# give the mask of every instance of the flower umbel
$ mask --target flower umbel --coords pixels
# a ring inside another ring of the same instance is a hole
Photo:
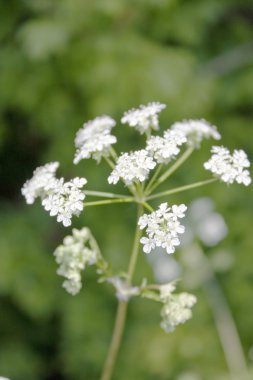
[[[111,184],[116,184],[121,178],[126,185],[130,185],[134,182],[144,182],[148,177],[149,173],[156,165],[156,164],[152,157],[151,158],[146,150],[144,149],[130,153],[123,153],[118,159],[116,165],[114,169],[108,178],[108,182]]]
[[[56,182],[55,173],[59,166],[59,162],[53,162],[46,164],[35,169],[33,173],[33,177],[29,180],[26,181],[21,190],[22,195],[24,196],[28,204],[33,204],[37,197],[42,197],[42,198],[50,192],[50,190],[54,188]]]
[[[175,122],[171,127],[171,129],[177,131],[181,131],[187,137],[187,141],[188,145],[195,147],[199,147],[199,146],[203,139],[213,138],[218,141],[221,137],[216,127],[210,124],[205,120],[204,119],[198,120],[193,120],[189,119],[191,120],[184,120],[179,122]]]
[[[156,247],[161,247],[165,249],[168,254],[175,253],[175,247],[179,245],[180,243],[178,235],[184,233],[185,227],[179,223],[179,218],[183,218],[185,216],[185,212],[187,208],[184,204],[178,205],[180,206],[174,205],[169,208],[167,202],[161,204],[157,210],[148,215],[146,214],[140,217],[138,224],[141,230],[142,229],[146,228],[147,237],[142,237],[140,241],[144,246],[143,249],[145,253],[149,253]]]
[[[147,141],[147,145],[146,149],[158,163],[162,163],[167,164],[178,155],[180,151],[179,146],[180,146],[187,141],[186,137],[181,131],[166,130],[163,137],[157,136],[151,136]]]
[[[37,197],[41,197],[41,202],[46,211],[50,211],[50,216],[57,216],[57,221],[62,222],[65,227],[71,225],[71,219],[74,214],[78,216],[83,209],[83,202],[85,195],[80,189],[87,183],[87,179],[77,177],[65,183],[63,178],[57,179],[55,176],[56,169],[60,166],[58,162],[53,162],[40,167],[35,170],[33,174],[33,177],[24,184],[21,190],[28,204],[32,204]]]
[[[230,184],[236,182],[239,184],[243,184],[247,187],[251,182],[251,180],[249,171],[244,169],[249,167],[250,163],[246,154],[243,150],[234,150],[233,155],[231,155],[228,149],[222,146],[213,146],[211,151],[213,154],[210,159],[206,162],[204,164],[205,169],[211,171],[215,176],[219,178],[224,182]]]
[[[75,145],[77,149],[74,161],[75,164],[79,163],[81,159],[87,159],[91,157],[99,162],[103,156],[109,156],[109,151],[112,144],[116,143],[117,140],[115,136],[111,135],[111,129],[115,126],[116,122],[112,118],[108,116],[100,116],[84,124],[82,128],[77,132],[75,140]]]
[[[66,278],[67,279],[63,282],[63,286],[70,294],[75,295],[79,292],[82,286],[81,278],[81,274],[87,265],[93,265],[97,262],[99,253],[94,249],[94,246],[91,246],[90,241],[91,234],[89,228],[82,228],[81,230],[73,229],[73,232],[71,236],[66,236],[63,241],[63,244],[61,245],[55,250],[54,255],[59,266],[57,273],[58,274]]]
[[[158,130],[159,128],[158,114],[167,106],[158,102],[153,102],[146,105],[146,106],[142,105],[137,109],[132,109],[124,113],[123,117],[121,118],[121,122],[137,129],[141,134],[148,133],[151,129]]]

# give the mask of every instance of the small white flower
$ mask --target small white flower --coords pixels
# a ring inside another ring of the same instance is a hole
[[[156,247],[160,247],[165,248],[168,254],[174,253],[175,249],[180,243],[178,235],[184,233],[185,227],[179,223],[178,219],[185,216],[184,212],[188,208],[182,204],[178,206],[175,205],[169,208],[167,203],[162,203],[157,210],[148,215],[145,214],[139,218],[138,224],[141,230],[142,229],[146,228],[147,237],[143,237],[139,240],[143,245],[143,249],[145,253],[149,253]]]
[[[97,262],[98,256],[98,252],[91,248],[90,241],[91,234],[88,228],[83,228],[80,230],[73,229],[73,234],[64,238],[63,245],[61,245],[55,250],[54,255],[59,266],[57,273],[62,276],[66,279],[63,283],[63,287],[71,294],[73,295],[77,294],[80,290],[82,286],[81,277],[81,273],[87,265],[93,265]]]
[[[184,120],[179,122],[175,122],[171,127],[171,129],[176,131],[180,131],[186,136],[188,145],[196,147],[200,147],[199,146],[203,139],[213,138],[218,141],[221,137],[218,131],[217,130],[216,126],[210,125],[207,121],[203,119],[199,120],[193,120],[189,119],[191,120]]]
[[[192,317],[192,313],[191,308],[193,307],[197,300],[195,296],[187,293],[182,293],[177,295],[169,294],[168,292],[167,297],[161,297],[161,300],[165,303],[162,309],[161,313],[162,319],[161,326],[165,332],[170,332],[174,331],[176,326],[184,323]]]
[[[37,197],[43,197],[49,190],[55,186],[55,180],[56,182],[55,173],[59,166],[59,162],[52,162],[43,166],[37,167],[33,173],[33,177],[30,180],[26,181],[21,190],[22,195],[24,196],[28,204],[33,204]]]
[[[245,152],[242,150],[235,150],[232,156],[228,149],[221,146],[214,146],[211,151],[213,154],[210,159],[206,162],[204,164],[205,169],[211,171],[215,176],[219,178],[224,182],[230,184],[234,183],[235,181],[240,184],[247,186],[251,183],[251,180],[249,171],[244,169],[249,167],[250,163]]]
[[[187,141],[186,137],[182,132],[178,131],[167,130],[163,137],[157,136],[152,136],[148,139],[146,148],[158,163],[168,163],[178,155],[180,151],[179,146],[180,146]]]
[[[83,201],[86,195],[80,190],[88,181],[84,178],[77,177],[72,180],[64,183],[63,179],[58,180],[55,185],[51,192],[42,200],[42,204],[46,211],[50,211],[50,216],[57,216],[57,221],[62,223],[66,227],[71,225],[71,219],[74,214],[78,216],[83,209]]]
[[[115,136],[111,135],[111,129],[116,125],[115,121],[111,117],[107,116],[101,116],[84,124],[82,128],[77,132],[75,140],[75,145],[77,149],[74,160],[74,163],[77,164],[80,160],[85,159],[92,158],[99,162],[103,156],[108,156],[110,148],[112,144],[116,143],[117,140]]]
[[[108,178],[108,182],[111,184],[116,184],[121,178],[125,183],[126,185],[130,185],[134,182],[144,182],[147,178],[149,174],[150,170],[152,170],[156,165],[155,161],[148,154],[146,150],[144,149],[130,153],[123,153],[118,159],[116,165],[114,169]]]
[[[146,105],[146,106],[142,105],[137,109],[132,109],[124,113],[123,117],[121,118],[121,122],[137,129],[141,134],[149,132],[152,129],[157,130],[159,129],[158,114],[167,106],[158,102],[153,102]]]
[[[169,299],[176,288],[176,286],[174,282],[169,282],[171,283],[161,285],[160,288],[160,299],[164,302],[168,300]]]

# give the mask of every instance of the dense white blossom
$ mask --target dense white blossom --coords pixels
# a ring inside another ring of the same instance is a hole
[[[161,326],[166,332],[170,332],[174,331],[175,327],[180,324],[184,323],[192,317],[192,313],[191,308],[193,307],[197,300],[195,296],[187,293],[180,293],[180,294],[168,296],[164,301],[165,302],[161,312],[162,319]],[[162,292],[161,295],[162,298]]]
[[[88,181],[84,178],[77,177],[67,182],[64,182],[63,178],[59,179],[55,184],[54,188],[49,193],[42,201],[42,204],[45,209],[50,212],[50,216],[57,216],[57,221],[62,222],[64,226],[71,226],[71,219],[73,215],[78,216],[83,209],[83,201],[86,195],[80,190]]]
[[[121,122],[137,129],[141,134],[149,132],[151,129],[158,130],[159,128],[158,114],[167,106],[158,102],[153,102],[146,105],[147,106],[141,105],[139,108],[126,111],[121,119]]]
[[[149,214],[145,214],[139,218],[138,224],[141,230],[142,229],[146,228],[147,237],[142,237],[140,241],[143,245],[143,249],[145,253],[149,253],[156,247],[160,247],[165,248],[168,254],[174,253],[175,249],[180,243],[178,235],[184,233],[185,227],[181,225],[178,219],[185,217],[185,212],[187,208],[184,204],[178,205],[180,206],[174,205],[169,208],[167,203],[162,203],[157,210],[148,215]]]
[[[81,278],[81,274],[87,265],[93,265],[97,263],[98,257],[98,253],[90,243],[90,238],[91,236],[89,228],[82,228],[81,230],[73,229],[73,232],[71,236],[66,236],[63,241],[63,244],[61,245],[55,250],[54,255],[59,266],[59,267],[56,273],[66,278],[64,282],[63,281],[63,286],[69,293],[73,295],[77,294],[80,290],[82,286]]]
[[[211,151],[213,154],[210,159],[206,162],[204,164],[205,169],[211,171],[215,176],[219,178],[223,181],[229,184],[236,182],[240,184],[247,186],[251,183],[250,172],[244,169],[249,167],[250,163],[245,152],[242,150],[235,150],[231,156],[230,152],[227,148],[220,146],[214,146]]]
[[[115,136],[111,135],[111,129],[116,125],[115,121],[111,117],[107,116],[100,116],[84,124],[82,128],[77,132],[75,140],[75,145],[77,149],[74,160],[75,165],[82,159],[87,159],[91,157],[99,162],[102,156],[108,156],[110,148],[112,144],[116,143],[117,140]]]
[[[158,163],[168,163],[178,155],[180,151],[179,146],[186,142],[187,140],[184,134],[180,131],[166,130],[163,137],[157,136],[152,136],[148,139],[146,149],[154,158]]]
[[[116,165],[114,169],[108,178],[108,182],[115,184],[121,179],[125,182],[126,185],[130,185],[134,182],[144,182],[147,178],[149,174],[150,170],[152,170],[156,165],[156,164],[152,157],[151,158],[146,150],[142,149],[142,150],[131,152],[133,153],[123,153],[118,159]]]
[[[216,126],[211,125],[207,121],[203,119],[199,120],[194,120],[188,119],[190,120],[184,120],[179,122],[175,122],[171,127],[171,129],[177,131],[181,131],[186,136],[188,145],[196,147],[200,147],[199,146],[203,139],[213,138],[218,141],[221,137],[221,136],[217,130]]]
[[[50,216],[57,216],[57,221],[62,222],[64,226],[69,226],[71,223],[71,219],[74,214],[78,216],[83,209],[83,202],[85,195],[81,189],[87,183],[87,179],[77,177],[65,183],[63,178],[59,179],[55,177],[55,172],[59,165],[59,162],[53,162],[37,168],[33,173],[33,177],[24,184],[21,190],[28,204],[32,204],[36,197],[40,197],[42,205],[45,209],[50,212]]]
[[[28,204],[33,204],[37,197],[42,197],[48,193],[54,187],[56,182],[55,173],[59,166],[59,162],[53,162],[46,164],[35,169],[33,173],[33,177],[29,180],[26,181],[21,190],[22,195],[24,196]]]

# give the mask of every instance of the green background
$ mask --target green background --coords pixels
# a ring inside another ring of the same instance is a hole
[[[205,118],[217,126],[223,138],[222,143],[230,149],[243,148],[252,159],[253,39],[252,27],[253,13],[251,1],[221,0],[18,0],[0,0],[0,7],[0,248],[0,374],[15,380],[91,380],[99,378],[111,334],[116,306],[116,301],[111,286],[97,284],[94,270],[90,267],[84,274],[84,288],[78,296],[72,297],[61,288],[62,279],[55,274],[57,268],[52,253],[65,235],[70,232],[43,211],[39,204],[27,206],[21,196],[20,189],[35,167],[50,161],[60,161],[60,174],[69,179],[77,175],[87,177],[89,189],[111,191],[106,179],[110,171],[104,162],[99,166],[93,161],[83,161],[77,166],[73,165],[75,132],[82,126],[83,122],[103,114],[109,114],[119,122],[114,132],[119,141],[117,148],[122,151],[139,148],[144,141],[134,130],[120,125],[119,120],[125,110],[152,101],[159,101],[169,105],[160,117],[162,129],[168,128],[172,122],[186,118]],[[166,335],[160,328],[159,306],[148,300],[133,300],[130,306],[127,325],[114,378],[120,380],[195,380],[228,379],[228,369],[205,295],[200,287],[193,292],[199,297],[193,319],[170,335]],[[234,260],[234,266],[225,273],[217,275],[235,319],[248,365],[253,361],[252,251],[253,245],[251,187],[232,186],[216,183],[207,188],[189,191],[169,198],[168,202],[188,203],[199,196],[208,195],[215,201],[217,211],[223,214],[229,229],[229,234],[219,247],[230,252]],[[127,205],[116,205],[97,208],[87,208],[78,219],[74,219],[74,227],[89,226],[100,244],[105,257],[112,261],[115,269],[126,269],[134,226],[135,207]],[[202,164],[209,156],[210,141],[205,143],[173,178],[170,186],[177,186],[207,178]],[[144,276],[152,278],[151,269],[143,254],[139,260],[139,273],[136,280]],[[214,250],[208,249],[206,255],[212,255]],[[125,191],[119,185],[116,191]]]

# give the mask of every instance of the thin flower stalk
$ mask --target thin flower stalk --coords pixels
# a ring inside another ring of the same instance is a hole
[[[149,200],[157,199],[158,198],[167,196],[173,194],[185,191],[195,188],[207,185],[217,181],[217,179],[216,178],[212,178],[204,181],[195,182],[195,183],[183,186],[177,187],[176,188],[164,191],[165,192],[156,193],[147,197],[146,199]]]

